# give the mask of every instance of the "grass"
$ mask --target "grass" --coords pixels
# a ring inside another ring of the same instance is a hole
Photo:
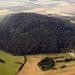
[[[56,62],[56,66],[54,66],[58,69],[62,68],[60,67],[64,65],[68,66],[66,67],[75,66],[75,61],[71,61],[67,62],[63,61],[64,62]],[[68,54],[70,53],[64,53],[60,54],[56,54],[54,55],[55,54],[50,55],[50,57],[55,58],[57,57],[57,59],[62,59],[62,57],[65,58],[74,58],[70,55]]]
[[[0,51],[0,59],[4,60],[6,62],[4,63],[0,63],[0,75],[15,75],[15,74],[20,66],[20,64],[14,63],[18,61],[23,62],[23,57],[17,56],[13,56],[7,53]]]
[[[61,67],[61,66],[66,65],[66,67],[68,67],[75,66],[75,61],[72,61],[68,62],[60,62],[56,63],[56,66],[54,66],[58,69],[62,68]]]
[[[15,75],[15,74],[21,65],[14,62],[22,62],[23,64],[23,59],[24,61],[23,57],[19,56],[13,56],[7,53],[0,51],[0,59],[4,60],[6,62],[4,63],[0,63],[0,75]],[[43,54],[31,55],[27,55],[27,61],[28,65],[27,63],[26,66],[30,66],[27,68],[31,68],[29,67],[33,65],[36,67],[35,64],[39,62],[39,60],[40,62],[42,58],[43,59],[45,57],[57,58],[61,58],[61,57],[65,58],[69,57],[67,58],[72,58],[72,56],[71,56],[67,53],[64,53],[60,54]],[[56,63],[56,66],[54,66],[58,69],[60,69],[60,68],[62,65],[71,66],[75,65],[75,61],[70,61],[72,62],[62,62]]]

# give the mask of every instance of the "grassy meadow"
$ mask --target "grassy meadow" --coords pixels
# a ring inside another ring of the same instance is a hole
[[[0,59],[4,60],[5,62],[6,63],[1,63],[0,61],[0,75],[15,75],[15,74],[20,66],[20,64],[15,63],[18,61],[22,62],[23,60],[23,58],[19,56],[13,56],[7,53],[0,51]]]

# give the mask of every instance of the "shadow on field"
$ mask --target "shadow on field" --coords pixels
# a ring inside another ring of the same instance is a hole
[[[0,58],[0,63],[5,63],[5,61]]]

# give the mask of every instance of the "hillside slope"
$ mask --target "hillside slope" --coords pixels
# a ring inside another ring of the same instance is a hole
[[[57,52],[64,52],[67,48],[67,50],[72,49],[75,47],[74,45],[75,41],[75,26],[68,21],[62,20],[63,19],[59,19],[52,17],[50,17],[43,15],[32,13],[16,13],[14,14],[13,14],[6,16],[0,24],[0,49],[5,50],[5,51],[15,55],[17,54],[21,55],[30,54],[40,53]]]

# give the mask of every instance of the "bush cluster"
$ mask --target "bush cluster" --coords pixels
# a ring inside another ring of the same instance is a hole
[[[67,62],[72,61],[72,58],[65,58],[65,60],[63,61]]]
[[[48,57],[45,57],[45,58],[41,60],[38,64],[39,67],[44,71],[51,69],[55,66],[55,63],[53,59]]]

